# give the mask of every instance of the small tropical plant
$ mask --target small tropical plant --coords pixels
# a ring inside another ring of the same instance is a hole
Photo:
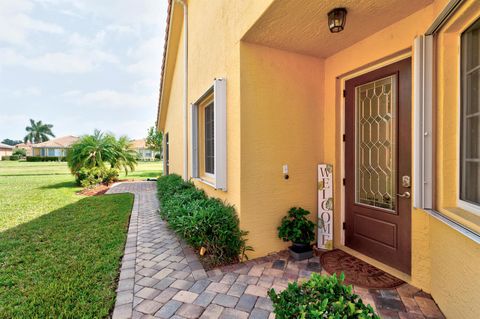
[[[227,204],[216,198],[209,198],[204,191],[197,189],[192,183],[184,181],[180,176],[172,174],[159,178],[157,183],[161,209],[160,213],[162,218],[168,221],[169,226],[189,244],[197,250],[204,248],[206,253],[202,260],[209,267],[233,263],[240,261],[246,257],[245,253],[254,249],[245,244],[247,232],[240,229],[237,215],[233,206]]]
[[[300,207],[294,207],[289,210],[287,215],[282,218],[281,224],[278,228],[278,237],[285,241],[289,241],[293,243],[299,244],[303,244],[307,245],[311,243],[315,238],[315,223],[309,220],[305,216],[310,215],[310,212]]]
[[[123,136],[117,139],[111,134],[105,134],[96,129],[93,135],[87,135],[82,137],[72,145],[67,155],[67,162],[72,174],[76,177],[77,183],[82,184],[82,180],[88,178],[89,182],[84,183],[90,185],[96,181],[103,180],[103,175],[114,175],[115,171],[118,178],[118,170],[122,169],[127,173],[134,170],[137,163],[136,151],[132,149],[129,139]],[[99,171],[92,169],[101,169]],[[108,179],[113,180],[113,177]]]
[[[12,155],[21,157],[25,157],[26,155],[26,150],[21,148],[17,148],[13,150]]]
[[[365,305],[360,297],[353,293],[352,285],[344,285],[344,276],[343,272],[338,278],[335,274],[331,276],[323,275],[314,273],[308,281],[302,283],[294,282],[289,284],[287,289],[277,294],[273,288],[269,290],[268,295],[273,302],[274,310],[277,319],[312,319],[321,318],[344,319],[365,319],[369,318],[380,319],[373,309],[370,305]]]
[[[30,142],[33,143],[39,143],[44,142],[49,140],[49,137],[55,137],[55,136],[52,131],[53,125],[49,124],[42,123],[42,121],[35,122],[33,119],[30,119],[30,125],[25,128],[28,133],[27,134],[24,138],[24,143]]]

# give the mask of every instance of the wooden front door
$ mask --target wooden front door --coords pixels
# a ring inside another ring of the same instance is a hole
[[[411,159],[411,101],[412,97],[411,80],[411,59],[409,58],[346,81],[345,87],[345,122],[345,201],[345,232],[346,246],[409,274],[411,270]]]

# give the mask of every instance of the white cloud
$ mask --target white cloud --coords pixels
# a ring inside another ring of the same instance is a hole
[[[109,109],[143,109],[152,107],[152,95],[144,95],[125,92],[121,92],[114,90],[100,90],[91,92],[68,91],[63,94],[63,96],[70,98],[76,103],[83,106],[88,105],[94,106],[98,108]]]
[[[162,61],[164,40],[163,38],[158,36],[149,39],[140,44],[139,46],[133,49],[129,50],[128,55],[131,58],[136,61],[127,66],[127,70],[132,73],[144,74],[149,75],[160,74],[160,70]]]
[[[6,1],[0,1],[0,42],[4,42],[17,45],[26,45],[28,37],[31,32],[40,32],[56,34],[62,34],[64,31],[62,27],[58,25],[29,17],[34,5],[29,0],[8,0]]]
[[[0,138],[0,140],[7,138],[21,138],[19,134],[22,134],[24,129],[28,122],[29,118],[26,114],[6,114],[2,111],[0,114],[0,128],[3,128],[3,134]]]
[[[41,89],[37,87],[32,86],[26,88],[14,90],[12,93],[15,97],[32,96],[39,96],[42,94],[42,90]]]
[[[19,66],[31,69],[33,70],[59,74],[66,74],[70,73],[77,74],[89,72],[96,68],[103,63],[118,63],[118,59],[114,56],[108,53],[102,51],[96,50],[88,52],[84,52],[80,51],[76,52],[51,52],[33,57],[27,57],[12,49],[4,49],[0,48],[0,67],[13,66]]]

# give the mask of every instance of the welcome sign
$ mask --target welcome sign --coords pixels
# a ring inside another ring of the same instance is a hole
[[[333,249],[333,166],[329,164],[318,164],[318,183],[317,187],[318,195],[318,241],[317,246],[321,249],[329,250]]]

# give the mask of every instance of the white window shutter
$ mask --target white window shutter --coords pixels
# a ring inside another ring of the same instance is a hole
[[[214,80],[214,126],[215,148],[215,188],[220,190],[227,191],[227,142],[226,103],[226,80],[222,78]]]
[[[192,104],[191,109],[191,142],[192,148],[191,152],[192,156],[192,170],[191,168],[193,178],[199,178],[199,159],[198,142],[199,144],[198,135],[199,137],[198,130],[199,126],[198,119],[198,104]]]
[[[414,83],[414,163],[413,168],[414,181],[413,185],[414,189],[414,194],[413,203],[415,208],[429,209],[433,209],[433,178],[434,174],[433,169],[433,72],[433,36],[420,36],[415,39],[414,46],[414,67],[413,71]]]

